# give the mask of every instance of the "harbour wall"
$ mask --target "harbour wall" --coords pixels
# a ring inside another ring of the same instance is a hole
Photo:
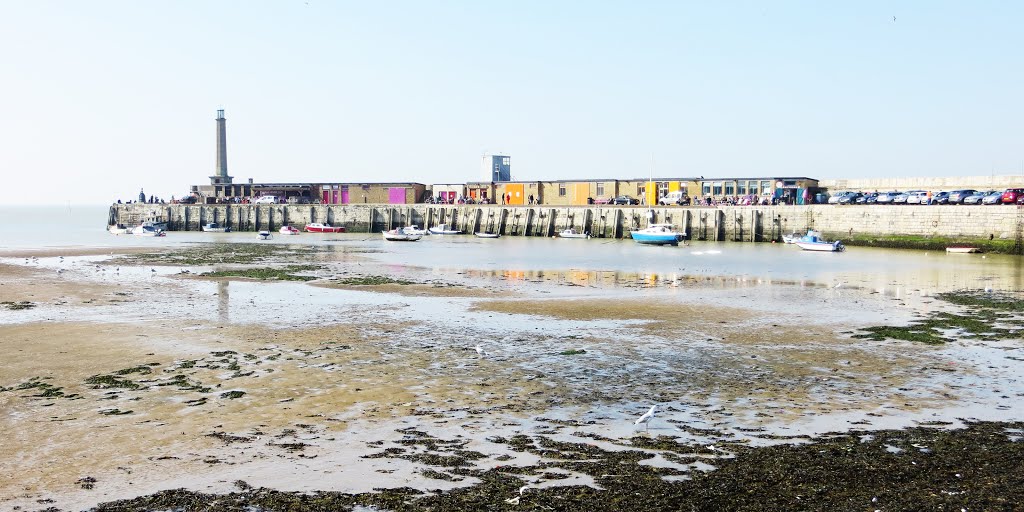
[[[869,205],[859,206],[813,205],[799,206],[631,207],[603,205],[574,206],[440,205],[424,204],[402,205],[375,204],[325,205],[201,205],[132,203],[111,205],[108,222],[132,226],[147,220],[167,222],[169,231],[199,231],[204,224],[215,222],[238,231],[278,230],[284,223],[300,228],[311,221],[344,226],[348,232],[375,232],[412,224],[427,228],[446,223],[468,233],[483,231],[510,236],[552,236],[569,227],[588,232],[594,237],[621,238],[651,222],[671,224],[692,239],[753,242],[779,240],[783,234],[814,229],[833,239],[861,238],[867,236],[890,237],[938,237],[962,240],[1018,240],[1024,235],[1024,208],[1011,205],[981,206],[947,205]]]

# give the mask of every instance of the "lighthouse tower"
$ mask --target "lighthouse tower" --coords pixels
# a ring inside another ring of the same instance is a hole
[[[226,120],[224,116],[224,109],[217,110],[216,127],[216,167],[214,175],[210,177],[211,181],[211,185],[228,185],[232,184],[232,177],[227,174],[226,135]]]

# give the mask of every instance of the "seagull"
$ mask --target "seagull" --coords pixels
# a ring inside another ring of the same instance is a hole
[[[484,357],[486,356],[486,353],[480,344],[479,346],[479,344],[474,347],[476,352],[479,356]]]
[[[645,430],[649,430],[649,424],[650,420],[654,417],[656,413],[656,409],[657,405],[653,405],[646,413],[641,416],[635,421],[635,425],[644,424],[645,426]]]

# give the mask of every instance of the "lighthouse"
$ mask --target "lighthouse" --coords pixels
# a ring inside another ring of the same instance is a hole
[[[224,109],[217,110],[216,125],[216,165],[215,174],[210,177],[211,181],[211,185],[228,185],[232,184],[232,177],[227,174],[226,135],[226,120],[224,114]]]

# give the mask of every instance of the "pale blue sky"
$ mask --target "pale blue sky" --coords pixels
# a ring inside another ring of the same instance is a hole
[[[415,181],[429,184],[478,180],[482,152],[510,153],[514,180],[648,176],[653,153],[656,176],[808,176],[816,178],[1017,174],[1024,172],[1024,2],[517,2],[119,1],[0,0],[0,168],[16,202],[24,191],[49,190],[48,202],[101,203],[137,195],[139,187],[163,197],[186,194],[189,184],[208,183],[214,168],[215,110],[227,110],[229,172],[239,181]]]

